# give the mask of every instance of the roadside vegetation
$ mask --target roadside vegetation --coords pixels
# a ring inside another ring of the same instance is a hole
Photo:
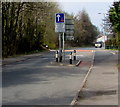
[[[60,12],[61,10],[57,7],[59,7],[57,3],[53,2],[3,2],[2,5],[2,35],[3,35],[2,39],[2,43],[3,49],[2,51],[3,57],[12,56],[12,55],[26,53],[37,50],[39,51],[43,49],[44,46],[49,45],[50,48],[55,48],[56,43],[57,43],[56,39],[56,35],[54,31],[54,14],[59,11]]]
[[[75,40],[73,41],[73,45],[76,46],[89,46],[93,45],[93,43],[96,39],[97,35],[100,33],[97,28],[97,27],[93,25],[89,17],[89,16],[85,10],[83,10],[79,12],[74,18],[75,26],[74,24],[75,28],[75,32],[74,37],[75,35]]]
[[[55,13],[65,13],[67,19],[68,18],[73,18],[75,22],[75,32],[74,37],[75,35],[75,40],[73,41],[66,41],[67,45],[73,46],[82,46],[91,45],[98,33],[97,30],[97,28],[93,25],[92,24],[88,15],[86,11],[84,10],[78,13],[79,14],[75,16],[64,12],[62,10],[57,2],[2,2],[2,56],[5,57],[21,54],[24,54],[34,52],[38,52],[47,48],[45,47],[47,46],[52,49],[58,48],[58,35],[59,34],[55,33],[54,27],[54,23],[55,19],[54,20]]]
[[[110,39],[106,42],[106,44],[112,47],[117,47],[120,51],[120,1],[116,2],[118,1],[114,2],[113,3],[113,4],[110,8],[108,14],[109,12],[109,20],[111,24],[110,23],[110,28],[111,28],[114,35],[114,37]]]
[[[113,37],[109,39],[105,42],[106,46],[106,49],[117,50],[118,50],[118,45],[115,37]]]
[[[62,10],[57,2],[2,2],[2,56],[5,57],[21,54],[24,54],[40,52],[42,50],[49,49],[49,48],[53,49],[57,49],[59,46],[58,34],[56,33],[55,32],[54,27],[55,17],[54,19],[55,13],[65,13],[66,18],[71,19],[71,17],[74,21],[74,40],[70,41],[65,41],[67,47],[75,46],[76,47],[88,46],[92,46],[98,34],[100,33],[96,26],[92,24],[90,19],[89,16],[85,10],[80,11],[76,16],[72,14],[69,14],[63,11]],[[111,48],[119,49],[120,51],[120,1],[118,2],[113,2],[113,4],[110,8],[108,13],[107,22],[108,23],[107,27],[109,28],[113,35],[114,36],[107,41],[106,42],[106,46],[108,46]],[[48,46],[48,48],[45,47]]]
[[[107,41],[106,42],[107,45],[111,47],[110,49],[116,49],[120,51],[120,1],[117,1],[113,2],[113,3],[109,10],[108,15],[110,25],[109,23],[109,25],[111,30],[112,30],[113,36],[112,38]],[[119,57],[119,53],[118,56],[118,63],[117,68],[118,66],[118,71],[120,71],[120,66]]]

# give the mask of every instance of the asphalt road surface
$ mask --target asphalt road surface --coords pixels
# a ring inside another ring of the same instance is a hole
[[[3,66],[2,71],[3,69],[2,80],[3,84],[2,88],[3,90],[2,101],[3,105],[57,105],[70,105],[71,102],[76,94],[76,93],[80,86],[90,66],[89,64],[92,59],[93,55],[93,51],[85,52],[78,52],[78,58],[80,58],[84,61],[87,62],[88,60],[88,64],[84,63],[83,66],[79,67],[67,65],[63,66],[55,63],[55,53],[56,52],[52,51],[39,56],[33,57],[26,60],[20,61],[6,65]]]

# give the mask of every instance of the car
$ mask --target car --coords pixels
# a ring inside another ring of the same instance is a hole
[[[44,44],[43,46],[46,48],[48,48],[48,45]]]
[[[102,42],[96,42],[95,44],[95,48],[101,48],[102,46]]]

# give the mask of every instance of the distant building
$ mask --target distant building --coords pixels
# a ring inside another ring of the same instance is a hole
[[[107,40],[107,36],[101,34],[97,36],[96,42],[103,42],[103,43]]]

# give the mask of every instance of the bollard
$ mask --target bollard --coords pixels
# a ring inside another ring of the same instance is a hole
[[[76,60],[76,50],[74,50],[74,60]]]
[[[72,53],[71,51],[70,58],[70,64],[72,64]]]
[[[59,58],[59,62],[62,62],[62,50],[61,50]]]
[[[58,51],[56,51],[56,62],[58,62]]]
[[[59,62],[62,62],[62,56],[61,54]]]

